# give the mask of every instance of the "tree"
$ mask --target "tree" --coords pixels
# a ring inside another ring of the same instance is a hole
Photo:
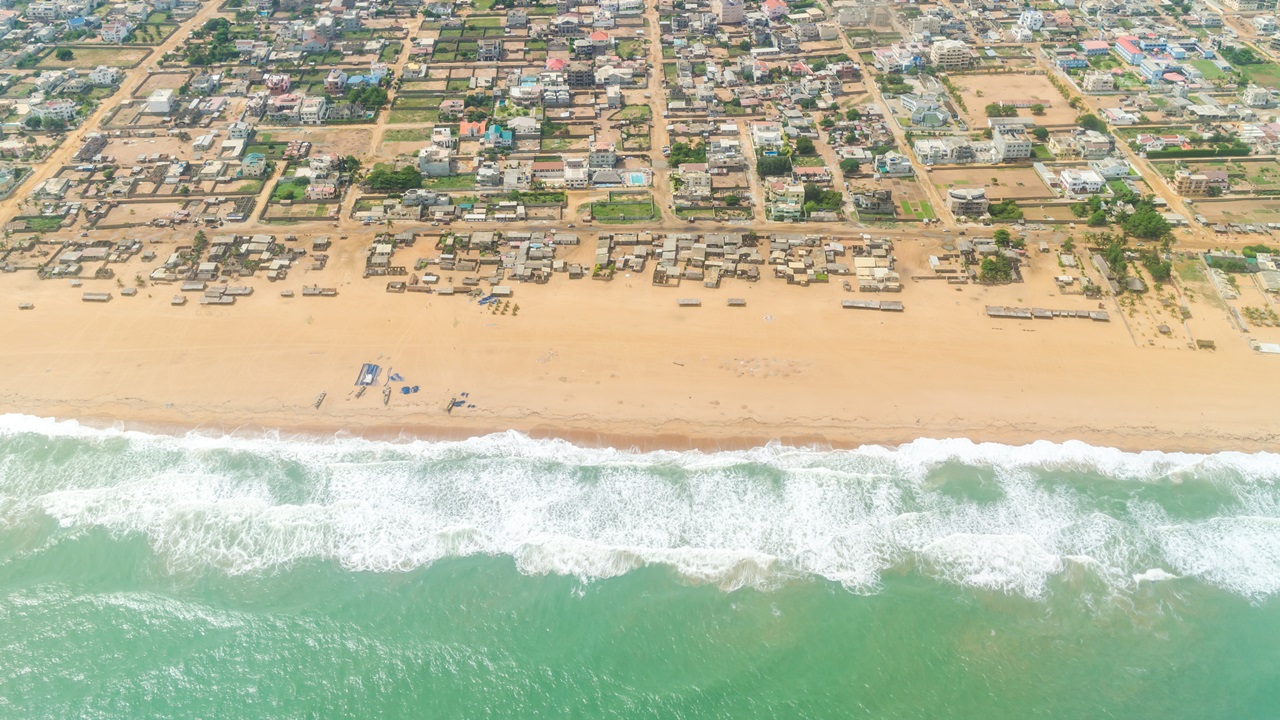
[[[1002,202],[990,205],[988,211],[992,218],[1008,220],[1018,220],[1023,218],[1023,212],[1012,199],[1007,199]]]
[[[984,257],[980,265],[979,274],[979,281],[986,283],[1008,282],[1012,280],[1012,268],[1009,259],[1000,254]]]
[[[724,200],[725,204],[731,207],[737,207],[741,202],[741,197],[735,194],[725,195]]]
[[[985,112],[988,117],[1016,117],[1018,114],[1018,109],[1012,105],[1006,105],[999,103],[991,103],[985,107]]]
[[[801,155],[812,155],[816,153],[816,149],[815,145],[811,139],[807,137],[801,137],[797,139],[795,146],[796,152]]]
[[[1088,221],[1088,225],[1091,227],[1105,227],[1108,223],[1108,219],[1105,211],[1100,209],[1090,214]]]
[[[850,122],[855,122],[861,118],[860,112],[856,109],[849,109],[845,114],[846,120]]]
[[[860,163],[856,160],[852,158],[847,158],[842,160],[841,161],[839,166],[843,175],[848,176],[854,175],[858,173],[860,169]]]
[[[24,124],[31,129],[40,129],[42,126],[42,119],[36,115],[30,115],[24,120]]]
[[[1069,236],[1061,243],[1061,248],[1062,252],[1069,253],[1073,252],[1075,245],[1073,236]]]
[[[68,48],[59,48],[55,53],[56,59],[61,62],[66,62],[71,61],[74,57],[74,52]]]
[[[1030,105],[1030,109],[1033,115],[1037,115],[1037,116],[1045,114],[1045,105],[1038,103]]]
[[[1128,234],[1143,239],[1160,239],[1170,233],[1171,227],[1168,222],[1161,214],[1153,209],[1144,207],[1136,211],[1122,223],[1122,229]]]
[[[44,128],[53,132],[60,132],[66,129],[67,125],[66,121],[55,117],[51,117],[43,120],[43,126]]]
[[[1011,234],[1009,230],[1004,228],[999,228],[993,232],[993,239],[996,244],[1001,247],[1008,247],[1011,243]]]
[[[792,163],[789,157],[778,156],[776,157],[762,157],[757,160],[757,174],[761,177],[765,177],[787,175],[791,173],[792,169]]]
[[[1106,127],[1105,123],[1099,118],[1093,114],[1087,113],[1080,116],[1076,119],[1078,126],[1087,130],[1092,130],[1100,132],[1105,131]]]
[[[749,53],[752,47],[749,39],[744,39],[738,44],[738,48],[744,53]]]
[[[1032,136],[1038,141],[1043,142],[1047,140],[1049,136],[1049,132],[1047,128],[1036,126],[1038,127],[1033,128],[1031,132]]]

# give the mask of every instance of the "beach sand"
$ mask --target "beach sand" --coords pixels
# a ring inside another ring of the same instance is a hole
[[[384,281],[358,278],[358,252],[335,253],[336,269],[279,283],[256,282],[257,293],[231,307],[169,306],[178,286],[150,286],[133,298],[119,297],[113,282],[88,280],[80,290],[26,273],[8,276],[0,286],[6,340],[1,349],[0,404],[4,411],[134,426],[426,437],[459,437],[505,430],[625,447],[739,447],[769,442],[840,447],[951,437],[1015,444],[1075,439],[1118,448],[1210,451],[1274,449],[1280,439],[1274,413],[1280,390],[1270,382],[1277,358],[1257,355],[1231,332],[1225,314],[1197,310],[1198,337],[1218,337],[1218,351],[1138,347],[1112,306],[1113,322],[991,320],[982,311],[987,303],[1095,310],[1098,303],[1079,296],[1043,297],[1050,269],[1020,285],[986,288],[921,281],[888,298],[906,303],[904,314],[841,310],[840,299],[875,297],[842,292],[839,284],[794,288],[772,278],[711,291],[693,284],[678,289],[654,288],[647,277],[619,275],[612,283],[558,277],[545,286],[515,286],[519,315],[495,315],[463,297],[384,293]],[[422,390],[410,396],[394,392],[386,407],[378,387],[355,399],[356,373],[365,361],[391,369]],[[339,298],[280,298],[277,291],[314,283],[339,286]],[[115,301],[94,305],[79,300],[82,290],[114,290]],[[919,265],[924,250],[904,241],[897,250],[904,263]],[[464,391],[475,406],[444,412],[449,401]],[[702,298],[702,308],[677,308],[683,297]],[[747,308],[727,308],[727,297],[745,297]],[[318,411],[311,405],[320,391],[328,396]],[[17,311],[18,302],[34,302],[35,311]]]

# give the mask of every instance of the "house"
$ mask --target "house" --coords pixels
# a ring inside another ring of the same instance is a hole
[[[853,194],[854,208],[861,214],[886,215],[892,216],[896,214],[897,207],[893,200],[891,189],[876,189],[857,192]]]
[[[32,106],[31,111],[42,120],[57,120],[70,123],[74,118],[78,107],[75,102],[62,99],[48,101]]]
[[[1132,65],[1139,65],[1145,56],[1137,44],[1138,39],[1134,36],[1126,36],[1117,39],[1115,46],[1116,53],[1127,62]]]
[[[1040,31],[1044,25],[1044,14],[1039,10],[1032,8],[1027,8],[1023,10],[1018,19],[1017,24],[1032,31]]]
[[[895,151],[888,151],[883,155],[877,156],[875,160],[876,172],[889,177],[903,177],[915,175],[914,169],[908,157]]]
[[[514,143],[514,137],[512,132],[495,123],[486,130],[482,137],[482,143],[488,147],[501,148],[511,148]]]
[[[346,88],[349,76],[346,72],[338,68],[332,68],[326,76],[324,81],[325,91],[330,94],[339,94],[344,92]]]
[[[290,92],[292,84],[292,79],[290,75],[281,73],[270,73],[263,76],[263,82],[267,90],[272,94],[281,94]]]
[[[1001,160],[1007,162],[1013,160],[1026,159],[1031,157],[1032,151],[1032,142],[1024,128],[1014,125],[1001,125],[993,127],[993,145],[1000,154]]]
[[[473,122],[464,120],[459,127],[459,138],[464,139],[478,139],[483,136],[487,128],[487,122],[484,120]]]
[[[502,41],[498,39],[481,39],[478,41],[477,54],[477,60],[480,62],[497,62],[501,60],[502,48]]]
[[[266,172],[266,158],[264,154],[255,152],[256,153],[249,153],[242,159],[240,170],[240,175],[244,177],[260,177]]]
[[[105,87],[113,86],[120,82],[123,77],[123,71],[116,67],[104,65],[100,65],[88,74],[88,79],[90,83],[96,86]]]
[[[109,23],[104,24],[100,30],[99,34],[102,40],[107,43],[122,43],[135,26],[127,20],[116,20]]]
[[[248,123],[241,121],[235,121],[228,125],[227,130],[229,139],[238,140],[246,140],[250,138],[254,131],[253,126]]]
[[[307,125],[319,125],[324,123],[327,117],[327,113],[328,107],[326,98],[322,96],[309,96],[303,98],[299,106],[299,111],[298,120],[300,124]]]
[[[713,0],[711,4],[712,11],[716,16],[719,25],[731,25],[742,24],[745,19],[745,10],[742,0]]]
[[[761,9],[770,21],[778,21],[785,17],[789,12],[789,6],[782,0],[766,0],[761,5]]]
[[[434,177],[452,175],[452,152],[448,148],[433,144],[429,144],[419,151],[418,164],[420,173],[425,176]],[[477,180],[480,180],[480,173],[477,173]]]
[[[781,126],[778,122],[766,121],[755,121],[750,124],[752,142],[756,150],[766,154],[775,153],[782,148],[784,140]]]
[[[1093,160],[1088,163],[1091,170],[1108,180],[1128,177],[1132,174],[1132,170],[1128,162],[1122,159],[1116,158],[1106,158],[1099,160]]]
[[[1100,191],[1105,184],[1103,177],[1092,170],[1084,170],[1069,168],[1062,171],[1059,176],[1059,180],[1063,188],[1069,193],[1078,195],[1085,194],[1094,194]]]

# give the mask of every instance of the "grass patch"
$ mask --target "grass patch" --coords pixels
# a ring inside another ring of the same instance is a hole
[[[439,119],[439,111],[435,109],[422,108],[424,109],[393,109],[389,114],[387,124],[401,124],[434,123]]]
[[[385,47],[383,49],[379,56],[379,62],[390,63],[397,60],[402,49],[401,45],[397,43],[389,44]]]
[[[810,156],[792,155],[792,162],[793,166],[808,167],[821,167],[825,166],[826,162],[823,158],[817,155]]]
[[[475,188],[475,175],[454,175],[440,177],[426,178],[423,182],[423,186],[436,190],[467,190]]]
[[[57,217],[32,217],[25,220],[26,226],[28,230],[36,232],[50,232],[60,230],[63,218]]]
[[[451,92],[466,91],[470,89],[470,79],[449,79],[446,85],[446,90]]]
[[[1213,80],[1226,77],[1226,73],[1221,70],[1213,61],[1205,59],[1193,60],[1188,63],[1194,67],[1208,80]]]
[[[425,129],[388,129],[384,135],[384,140],[388,142],[416,142],[429,140],[430,136],[430,132]]]
[[[250,180],[252,181],[247,181],[236,188],[234,192],[241,193],[258,193],[262,188],[264,183],[260,180]]]
[[[657,217],[658,211],[651,199],[645,200],[598,201],[587,205],[580,209],[587,209],[595,221],[605,224],[619,224],[651,221]]]
[[[309,181],[304,178],[291,178],[287,180],[281,180],[272,192],[271,197],[271,202],[292,201],[296,201],[305,198],[305,192]]]
[[[253,153],[261,153],[269,160],[275,160],[282,159],[287,148],[287,143],[260,142],[247,146],[245,150],[246,154]],[[271,136],[267,135],[261,137],[265,140]]]
[[[649,121],[652,117],[652,108],[648,105],[630,105],[616,112],[610,119],[615,120]]]

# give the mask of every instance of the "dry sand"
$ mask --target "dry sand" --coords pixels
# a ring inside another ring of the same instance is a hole
[[[1277,358],[1256,355],[1235,337],[1218,334],[1218,352],[1138,348],[1121,322],[988,320],[984,304],[1038,304],[1065,309],[1097,307],[1082,297],[1044,297],[1045,276],[1016,287],[955,289],[936,282],[908,284],[903,315],[839,309],[840,284],[799,289],[774,281],[730,284],[722,290],[653,288],[646,277],[619,276],[612,284],[558,277],[548,286],[516,286],[519,316],[497,316],[462,297],[384,293],[382,281],[357,279],[358,249],[338,249],[323,276],[300,274],[281,284],[258,283],[258,293],[232,307],[169,306],[177,286],[151,286],[134,298],[121,297],[111,281],[86,281],[83,290],[23,273],[0,282],[0,312],[6,332],[0,355],[0,410],[132,425],[254,430],[275,428],[328,434],[342,430],[373,435],[458,436],[508,429],[625,446],[727,447],[777,440],[799,444],[895,444],[921,437],[958,437],[1009,443],[1075,439],[1128,449],[1209,450],[1275,448],[1279,438],[1274,412],[1280,392],[1271,382]],[[377,389],[356,400],[353,383],[363,362],[377,362],[423,388],[417,395],[394,394],[386,408]],[[318,282],[340,287],[338,298],[280,298],[277,291]],[[117,293],[110,304],[83,304],[79,294],[93,288]],[[447,401],[466,390],[475,406],[445,414]],[[676,299],[702,297],[702,308],[678,309]],[[907,243],[898,253],[914,264],[922,250]],[[1206,311],[1209,335],[1228,331]],[[726,308],[730,296],[746,297],[747,308]],[[319,411],[311,403],[322,390],[329,395]],[[17,311],[18,302],[35,302],[34,311]]]

